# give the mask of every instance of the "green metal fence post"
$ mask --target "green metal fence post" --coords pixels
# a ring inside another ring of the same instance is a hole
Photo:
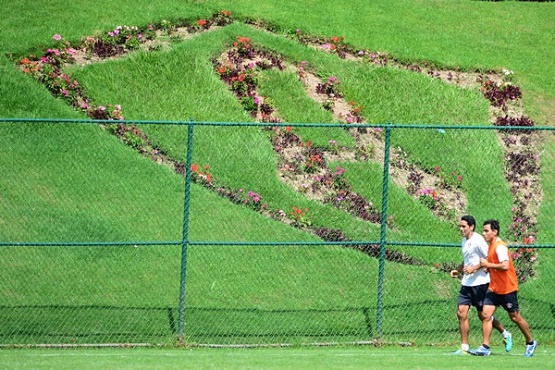
[[[184,343],[185,309],[186,272],[188,243],[189,243],[188,237],[189,221],[190,195],[191,173],[193,142],[193,131],[194,125],[191,119],[188,125],[188,135],[187,150],[185,170],[185,187],[184,202],[183,225],[182,247],[181,258],[181,276],[179,302],[178,338],[178,343]]]
[[[381,226],[380,233],[379,271],[378,280],[377,312],[376,334],[377,339],[381,339],[382,331],[383,291],[383,287],[385,264],[386,236],[387,224],[388,189],[389,171],[389,157],[391,137],[391,128],[388,124],[385,129],[385,137],[384,158],[383,171],[382,194]]]

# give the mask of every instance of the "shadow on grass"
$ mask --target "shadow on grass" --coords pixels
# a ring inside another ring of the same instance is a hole
[[[223,308],[189,307],[185,310],[184,333],[185,342],[191,344],[260,344],[361,343],[372,342],[378,337],[387,342],[410,343],[448,343],[458,335],[458,328],[454,314],[454,302],[450,300],[436,300],[384,306],[379,317],[376,307],[366,307],[268,310],[257,308]],[[46,305],[0,306],[0,345],[62,344],[143,343],[162,345],[172,345],[177,343],[179,327],[179,311],[177,307],[141,307]],[[555,322],[555,304],[533,299],[522,299],[522,307],[531,307],[526,316],[535,335],[546,341],[554,342]],[[498,316],[508,327],[512,325],[501,311]],[[477,317],[471,320],[474,330],[479,330]]]

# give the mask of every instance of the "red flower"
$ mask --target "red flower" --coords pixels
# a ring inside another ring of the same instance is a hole
[[[192,164],[191,167],[191,171],[194,172],[198,172],[199,168],[200,167],[196,164]]]
[[[204,19],[199,19],[197,22],[198,26],[202,27],[206,25],[207,21]]]

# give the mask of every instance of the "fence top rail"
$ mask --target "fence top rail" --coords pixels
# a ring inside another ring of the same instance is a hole
[[[393,123],[389,122],[381,123],[318,123],[280,122],[225,122],[195,121],[191,119],[183,121],[139,120],[111,120],[89,119],[36,118],[0,118],[0,123],[57,123],[66,124],[70,123],[77,124],[121,124],[140,125],[147,124],[160,125],[227,126],[252,126],[267,127],[271,126],[280,127],[311,127],[356,128],[360,127],[369,128],[383,128],[421,129],[454,130],[460,129],[471,130],[505,130],[548,131],[555,131],[555,127],[549,126],[512,126],[454,125],[434,123],[427,124],[417,123]]]
[[[380,245],[380,240],[359,240],[334,242],[328,241],[301,241],[267,242],[245,241],[241,242],[233,241],[183,241],[179,240],[175,241],[110,242],[38,242],[34,241],[28,242],[0,242],[0,247],[62,247],[121,246],[181,246],[185,244],[189,246],[266,246],[273,247],[284,246],[288,247],[299,246],[340,246],[363,245]],[[405,242],[388,240],[383,243],[387,246],[429,247],[453,247],[460,248],[460,243],[417,242]],[[544,249],[555,248],[555,244],[537,244],[529,245],[512,243],[508,245],[511,248],[540,248]]]

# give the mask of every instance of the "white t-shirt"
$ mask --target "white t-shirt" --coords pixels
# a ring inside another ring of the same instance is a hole
[[[462,243],[462,252],[464,264],[466,266],[474,266],[480,264],[480,258],[487,258],[488,252],[488,245],[480,233],[473,232],[472,236],[469,239],[463,238]],[[481,268],[471,274],[464,274],[461,283],[464,286],[474,286],[486,284],[490,282],[489,274],[486,273],[483,268]]]

